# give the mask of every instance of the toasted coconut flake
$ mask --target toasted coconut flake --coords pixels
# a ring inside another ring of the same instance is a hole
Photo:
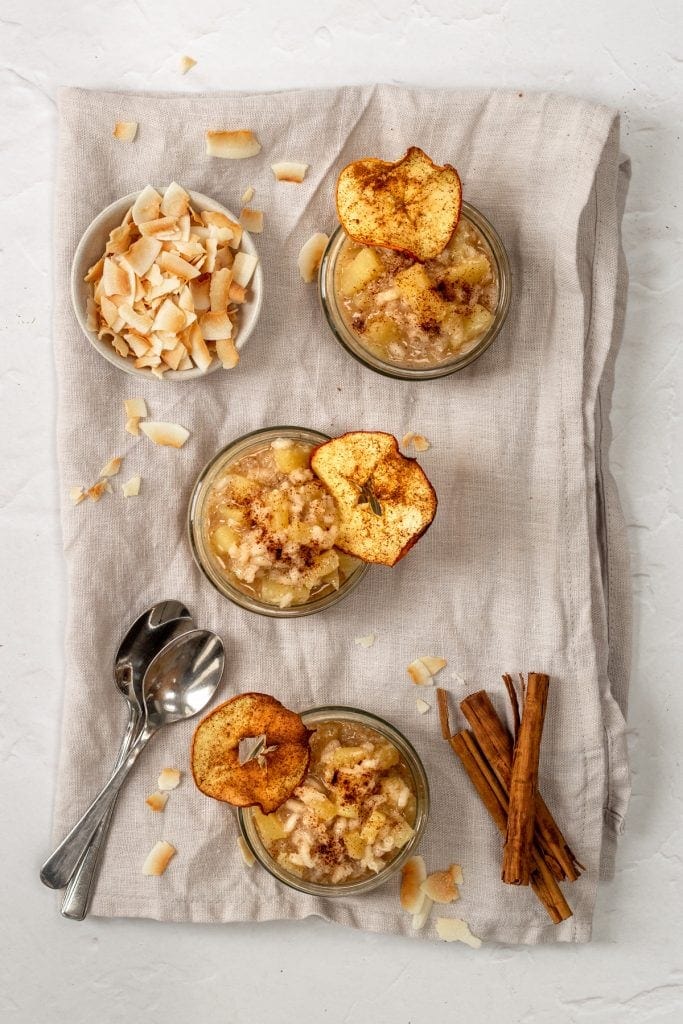
[[[372,633],[367,635],[354,638],[354,644],[364,648],[369,648],[374,644],[376,637],[374,633]]]
[[[415,933],[421,931],[429,918],[433,905],[432,900],[425,896],[423,902],[422,906],[419,912],[413,915],[412,922],[412,929]]]
[[[113,131],[113,137],[119,141],[126,142],[132,142],[136,136],[138,128],[138,122],[116,122]]]
[[[162,198],[159,194],[151,185],[147,185],[141,192],[136,199],[131,209],[131,215],[133,223],[138,226],[142,224],[153,220],[158,219],[159,215]]]
[[[140,432],[139,427],[140,417],[135,416],[131,417],[128,417],[125,424],[125,430],[129,433],[134,436],[139,436]]]
[[[117,313],[124,322],[142,335],[145,335],[152,330],[152,318],[137,312],[133,307],[128,304],[122,304],[118,309]],[[104,313],[104,302],[102,307]]]
[[[185,428],[175,423],[147,421],[141,423],[140,427],[144,434],[157,445],[168,446],[175,448],[181,448],[189,437],[189,431]]]
[[[422,699],[420,698],[416,698],[416,707],[419,714],[422,715],[426,714],[431,708],[431,705]]]
[[[176,306],[172,299],[168,298],[162,304],[157,311],[152,327],[153,332],[168,332],[174,335],[184,329],[185,325],[185,313]]]
[[[454,883],[457,885],[463,885],[463,875],[462,868],[459,864],[455,864],[451,864],[449,870],[453,879]]]
[[[297,261],[300,274],[305,283],[311,283],[316,278],[324,252],[329,240],[328,235],[321,233],[314,233],[302,247],[299,253]]]
[[[250,202],[253,198],[255,194],[255,190],[251,185],[245,191],[242,196],[240,201],[243,207]]]
[[[75,486],[70,488],[69,493],[70,500],[71,500],[73,505],[77,505],[85,499],[86,494],[82,486]]]
[[[288,162],[277,162],[270,166],[276,179],[280,181],[295,183],[301,183],[305,178],[309,165],[304,163]]]
[[[164,217],[179,218],[187,214],[189,207],[190,199],[188,193],[177,182],[173,181],[166,189],[163,196],[160,209],[161,213]]]
[[[142,870],[143,875],[150,876],[159,876],[163,874],[167,868],[170,861],[177,851],[171,844],[166,841],[159,841],[154,846],[148,855],[144,863]]]
[[[211,312],[216,312],[225,313],[227,309],[232,276],[232,271],[226,267],[215,271],[211,276],[209,293],[210,299],[210,308]]]
[[[436,932],[441,939],[447,942],[459,941],[473,948],[480,948],[482,944],[482,940],[473,935],[470,930],[469,925],[464,920],[457,918],[440,918],[436,919]]]
[[[408,859],[401,870],[400,900],[402,908],[409,913],[414,915],[419,913],[422,908],[425,897],[421,887],[423,882],[426,878],[426,866],[422,856],[417,855]]]
[[[415,660],[407,667],[407,671],[415,685],[432,685],[432,680],[435,675],[445,667],[447,663],[445,659],[428,656],[424,656]]]
[[[99,480],[86,491],[87,496],[93,501],[97,502],[101,499],[105,492],[109,490],[109,486],[107,480]]]
[[[219,339],[216,343],[216,354],[225,369],[231,369],[235,367],[239,360],[239,354],[232,339]]]
[[[148,221],[140,225],[140,232],[143,237],[153,237],[160,241],[180,241],[180,231],[176,219],[171,217],[160,217],[154,220]]]
[[[261,146],[255,134],[250,130],[223,131],[219,130],[208,130],[206,134],[206,151],[207,155],[224,159],[243,159],[255,156],[260,152]]]
[[[258,263],[258,258],[248,253],[238,252],[235,256],[232,271],[232,281],[244,288],[248,286]]]
[[[130,399],[124,400],[124,408],[125,412],[128,417],[146,418],[148,414],[145,400],[141,398]]]
[[[165,767],[160,773],[158,779],[158,787],[161,792],[168,792],[178,787],[181,777],[180,769]]]
[[[176,275],[182,280],[187,281],[200,276],[200,270],[184,259],[176,254],[171,252],[163,251],[160,255],[158,262],[161,269],[171,274]]]
[[[132,477],[132,478],[122,485],[122,492],[124,497],[128,498],[138,496],[140,492],[141,478],[138,474]]]
[[[106,296],[121,295],[125,295],[129,294],[129,279],[125,269],[110,257],[104,260],[102,279],[103,285],[103,291]]]
[[[153,811],[158,813],[163,812],[168,801],[169,797],[168,793],[156,792],[146,798],[146,803]]]
[[[122,462],[122,457],[112,457],[99,473],[100,478],[108,478],[116,475],[119,473]]]
[[[83,280],[87,283],[94,283],[100,280],[103,275],[104,258],[100,258],[97,262],[90,267]]]
[[[423,435],[411,432],[404,435],[401,444],[403,448],[407,449],[412,446],[416,452],[425,452],[431,447],[430,443]]]
[[[195,365],[205,373],[213,361],[213,355],[209,350],[205,342],[199,325],[196,323],[191,326],[189,336],[191,358]]]
[[[232,324],[228,317],[226,312],[208,312],[201,315],[199,319],[199,324],[204,341],[216,341],[228,339],[232,336]]]
[[[432,902],[440,904],[448,904],[459,898],[459,890],[457,885],[454,880],[450,867],[448,870],[433,873],[428,876],[421,886],[423,892]]]
[[[180,73],[184,75],[192,69],[198,62],[190,56],[184,54],[180,59]]]
[[[170,369],[177,370],[180,364],[187,355],[187,350],[182,342],[179,340],[173,348],[162,352],[162,360]]]
[[[252,233],[260,233],[263,231],[264,219],[264,215],[262,211],[256,210],[245,206],[240,213],[240,224],[246,230]]]
[[[127,344],[119,335],[115,335],[112,341],[112,345],[114,349],[121,357],[126,358],[129,354],[130,350]]]

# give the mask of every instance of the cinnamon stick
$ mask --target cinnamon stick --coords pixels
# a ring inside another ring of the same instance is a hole
[[[503,788],[490,767],[473,734],[466,729],[449,738],[449,743],[461,762],[480,797],[501,833],[505,835],[507,826],[508,812],[508,800]],[[533,846],[533,866],[530,882],[532,890],[546,909],[552,921],[556,924],[572,916],[572,912],[537,846]]]
[[[474,733],[485,756],[506,790],[510,788],[513,745],[510,735],[498,716],[488,694],[483,690],[470,695],[461,702],[460,707]],[[542,797],[537,792],[535,804],[535,833],[537,841],[554,876],[557,881],[575,881],[584,869],[567,843]]]
[[[535,807],[540,749],[548,695],[549,677],[541,673],[529,673],[519,732],[514,748],[509,793],[509,805],[506,838],[503,854],[502,879],[505,883],[515,885],[529,885],[532,866],[532,854],[535,820]]]
[[[449,720],[448,699],[447,691],[440,687],[436,689],[437,697],[437,702],[440,726],[443,738],[450,743],[451,733]]]

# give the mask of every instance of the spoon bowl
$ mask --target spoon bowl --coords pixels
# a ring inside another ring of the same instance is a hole
[[[194,716],[206,706],[213,696],[222,677],[224,662],[224,648],[221,639],[210,631],[195,629],[187,632],[169,643],[152,661],[146,671],[143,682],[143,700],[146,712],[147,727],[157,728],[170,723]]]

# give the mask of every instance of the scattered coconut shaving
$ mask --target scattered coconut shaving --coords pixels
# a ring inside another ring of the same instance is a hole
[[[431,705],[422,699],[420,698],[416,698],[416,704],[417,710],[420,715],[424,715],[431,709]]]
[[[423,892],[433,903],[446,904],[453,902],[459,898],[459,890],[452,873],[451,869],[444,871],[435,872],[427,876],[421,887]]]
[[[99,474],[100,478],[109,478],[118,474],[120,470],[122,462],[122,458],[117,456],[111,458],[107,464],[102,468]]]
[[[154,845],[143,864],[142,873],[147,876],[159,876],[163,874],[167,868],[170,861],[177,852],[174,846],[166,841],[159,841]]]
[[[71,501],[73,505],[77,505],[85,499],[86,495],[83,486],[72,486],[69,491],[69,496]]]
[[[180,59],[180,73],[184,75],[192,69],[197,63],[197,61],[191,57],[187,55],[183,55]]]
[[[125,498],[135,497],[139,495],[141,484],[141,478],[139,475],[135,475],[122,485],[122,493]]]
[[[376,638],[375,634],[370,634],[354,638],[354,644],[364,648],[370,648],[374,643]]]
[[[181,448],[190,436],[189,432],[186,428],[174,423],[147,421],[141,423],[140,427],[144,434],[157,445],[173,447],[177,449]]]
[[[232,283],[244,288],[248,286],[258,263],[258,258],[246,252],[238,252],[235,256],[232,268]]]
[[[140,417],[129,417],[126,421],[125,426],[125,430],[132,435],[139,436],[140,432],[139,425],[140,421]]]
[[[252,233],[262,233],[264,224],[264,215],[263,211],[257,210],[245,206],[241,211],[239,220],[244,229]]]
[[[163,792],[167,792],[177,788],[180,782],[181,776],[180,770],[173,768],[164,768],[160,773],[158,779],[158,789]]]
[[[237,840],[239,848],[244,864],[249,868],[253,867],[256,861],[256,858],[248,846],[244,838],[240,835]]]
[[[416,932],[421,931],[429,918],[433,904],[432,900],[425,896],[420,911],[412,916],[412,930]]]
[[[113,132],[113,137],[119,141],[126,142],[131,142],[135,139],[138,129],[138,122],[117,122],[114,127]]]
[[[156,792],[146,798],[146,804],[155,812],[160,813],[164,811],[169,798],[168,793]]]
[[[424,860],[421,856],[417,855],[408,859],[403,866],[401,874],[400,899],[401,905],[404,910],[414,915],[419,913],[426,897],[421,887],[426,877],[426,868]]]
[[[123,401],[125,413],[127,417],[135,417],[139,419],[147,418],[148,414],[145,400],[140,398],[132,398]]]
[[[464,920],[457,918],[445,918],[439,917],[436,921],[436,930],[439,937],[446,942],[450,942],[459,941],[475,949],[480,948],[482,944],[482,940],[472,934],[468,924]]]
[[[427,451],[431,446],[430,442],[421,434],[411,432],[404,435],[402,439],[401,446],[406,449],[410,448],[411,446],[419,453]]]
[[[110,490],[110,486],[105,478],[101,480],[99,480],[86,491],[87,496],[94,502],[98,502],[106,492]]]
[[[305,283],[312,283],[316,278],[323,255],[329,241],[329,237],[323,233],[315,233],[305,242],[300,251],[297,259],[297,263],[300,275]]]
[[[241,197],[240,201],[242,206],[246,206],[253,198],[255,194],[255,189],[250,185],[245,191]]]
[[[413,682],[417,685],[432,685],[432,680],[447,664],[446,659],[430,656],[424,656],[415,660],[407,667],[407,671]]]
[[[275,177],[278,181],[294,183],[302,183],[310,166],[304,163],[290,162],[285,161],[270,165]]]
[[[212,130],[206,131],[206,151],[207,155],[224,159],[243,159],[253,157],[261,151],[261,145],[256,136],[251,130],[243,130],[232,131]]]

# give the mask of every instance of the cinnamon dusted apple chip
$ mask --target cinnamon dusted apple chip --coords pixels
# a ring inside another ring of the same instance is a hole
[[[188,55],[185,55],[180,58],[180,71],[183,75],[190,71],[197,63],[197,61]]]
[[[187,429],[175,423],[146,421],[139,425],[144,434],[157,445],[178,448],[182,447],[190,435]]]
[[[266,814],[271,813],[290,797],[305,776],[310,759],[309,732],[300,717],[269,695],[257,693],[245,693],[232,698],[212,711],[197,727],[192,741],[191,764],[194,780],[200,791],[213,798],[241,807],[258,806]],[[265,736],[265,746],[259,746],[261,757],[253,757],[240,764],[240,743],[247,738]]]
[[[206,151],[207,155],[224,159],[243,159],[255,156],[260,152],[261,146],[255,134],[250,130],[223,131],[219,130],[208,130],[206,134]]]
[[[263,231],[264,219],[264,215],[262,211],[252,209],[248,207],[244,207],[240,214],[240,223],[244,229],[252,233],[260,233]]]
[[[159,841],[154,846],[148,855],[143,865],[142,871],[143,875],[150,876],[159,876],[163,874],[167,868],[170,861],[177,852],[175,848],[171,844],[166,841]]]
[[[329,240],[328,236],[323,233],[315,233],[305,242],[300,251],[297,259],[297,263],[300,275],[304,282],[310,283],[315,280],[317,275],[324,252]]]
[[[422,856],[418,855],[408,858],[401,871],[400,901],[402,908],[409,913],[414,915],[420,912],[425,898],[425,894],[421,887],[426,877],[426,866]]]
[[[462,189],[457,171],[450,165],[438,166],[419,148],[411,147],[401,159],[393,163],[373,158],[358,160],[344,168],[338,177],[336,197],[339,219],[346,233],[357,243],[396,250],[421,261],[437,257],[445,248],[457,227],[461,211]]]
[[[305,178],[309,165],[304,163],[290,162],[285,161],[270,165],[275,177],[279,181],[294,183],[301,183]]]
[[[464,920],[457,918],[437,918],[436,923],[436,930],[439,937],[448,942],[459,941],[473,948],[480,948],[482,944],[482,940],[472,934],[468,924]]]
[[[146,803],[153,811],[158,813],[163,812],[168,801],[169,797],[168,793],[156,792],[146,798]]]
[[[323,444],[313,451],[310,463],[312,470],[325,484],[337,502],[339,518],[339,531],[336,544],[339,549],[367,562],[393,566],[406,554],[428,528],[436,514],[437,500],[433,487],[416,461],[400,454],[396,438],[389,433],[357,431],[345,434]]]
[[[138,128],[138,122],[116,122],[112,134],[116,140],[126,142],[132,142],[136,136]]]

